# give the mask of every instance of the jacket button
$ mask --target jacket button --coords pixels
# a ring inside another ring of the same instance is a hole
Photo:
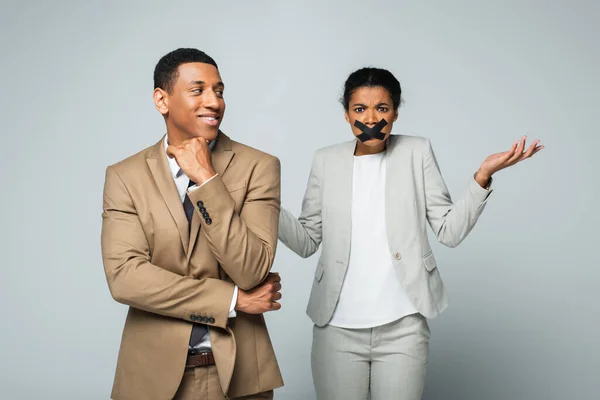
[[[206,208],[205,208],[202,206],[200,206],[199,209],[200,213],[204,213],[206,212]]]
[[[396,260],[400,260],[402,258],[400,253],[398,252],[396,252],[394,256]]]
[[[195,315],[193,313],[190,317],[190,319],[194,321],[198,319],[199,318]]]
[[[200,208],[204,206],[204,205],[203,201],[198,201],[197,204],[198,207]]]
[[[210,218],[206,218],[205,221],[207,225],[210,225],[212,223],[212,219]]]
[[[206,317],[202,317],[202,322],[204,323],[208,323],[209,319]]]
[[[215,323],[215,319],[211,317],[211,319],[210,317],[208,322],[211,324],[214,324]]]

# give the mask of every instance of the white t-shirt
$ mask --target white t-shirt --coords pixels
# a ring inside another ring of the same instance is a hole
[[[409,299],[401,283],[400,276],[401,271],[396,271],[389,249],[386,230],[385,211],[386,151],[371,155],[355,156],[353,170],[351,251],[349,263],[337,306],[329,324],[337,327],[358,329],[379,326],[395,321],[409,314],[417,313],[416,309]]]

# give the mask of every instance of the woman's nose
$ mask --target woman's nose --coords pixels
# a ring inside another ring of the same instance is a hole
[[[365,113],[365,117],[364,124],[367,125],[374,125],[378,122],[376,114],[374,110],[367,110]]]

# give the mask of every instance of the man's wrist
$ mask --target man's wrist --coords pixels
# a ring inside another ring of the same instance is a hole
[[[243,311],[244,307],[245,307],[246,293],[238,288],[236,303],[234,307],[235,312],[236,311]]]
[[[217,175],[215,171],[211,169],[210,171],[206,170],[198,171],[200,172],[195,173],[193,177],[190,177],[191,180],[196,183],[197,186],[200,186]]]

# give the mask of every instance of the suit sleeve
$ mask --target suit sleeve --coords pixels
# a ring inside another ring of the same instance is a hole
[[[279,214],[280,210],[280,161],[274,157],[267,157],[259,161],[251,175],[242,209],[238,215],[235,209],[235,203],[219,175],[187,195],[195,206],[195,211],[200,213],[202,227],[211,250],[223,269],[238,287],[243,290],[248,290],[260,284],[268,275],[273,264],[276,250]],[[203,207],[203,213],[199,210]]]
[[[108,167],[106,173],[103,201],[101,243],[102,255],[107,282],[112,296],[118,302],[149,312],[192,322],[196,322],[198,317],[205,317],[204,323],[222,328],[226,328],[230,305],[234,291],[234,284],[217,279],[206,278],[198,280],[176,274],[151,263],[150,248],[138,216],[135,205],[125,185],[114,168]]]
[[[318,152],[314,159],[302,204],[302,210],[298,219],[290,212],[282,207],[281,210],[279,224],[279,239],[290,249],[300,256],[306,258],[314,254],[318,249],[322,240],[322,219],[321,198],[322,161],[318,158]]]
[[[427,219],[439,242],[449,247],[456,247],[463,241],[474,227],[485,207],[492,190],[484,189],[471,177],[466,192],[457,202],[453,203],[449,192],[441,174],[439,166],[429,140],[426,140],[426,146],[423,163]]]

